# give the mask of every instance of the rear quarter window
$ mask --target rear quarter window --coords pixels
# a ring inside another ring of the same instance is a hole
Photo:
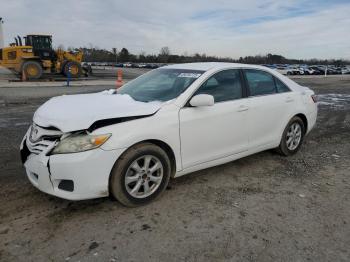
[[[278,93],[282,93],[291,91],[282,81],[275,77],[275,82],[277,90]]]

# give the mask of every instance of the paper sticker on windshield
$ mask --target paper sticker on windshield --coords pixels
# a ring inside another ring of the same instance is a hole
[[[202,74],[196,73],[182,73],[178,75],[178,77],[189,78],[197,78]]]

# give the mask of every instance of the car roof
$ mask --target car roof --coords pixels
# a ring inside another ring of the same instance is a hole
[[[28,36],[53,36],[49,34],[36,33],[32,33],[30,34],[25,35]]]
[[[197,63],[188,63],[178,64],[168,65],[161,68],[176,69],[183,69],[196,70],[207,71],[213,69],[222,69],[231,67],[240,68],[267,68],[262,66],[256,65],[252,65],[237,63],[216,62],[199,62]]]
[[[221,69],[240,68],[245,68],[258,69],[269,72],[280,80],[286,84],[294,91],[302,89],[302,87],[287,77],[281,74],[277,71],[264,66],[248,64],[233,63],[217,62],[203,62],[199,63],[188,63],[168,65],[160,68],[175,69],[183,69],[194,70],[207,71],[205,72],[212,71],[216,71],[216,70],[220,71]]]

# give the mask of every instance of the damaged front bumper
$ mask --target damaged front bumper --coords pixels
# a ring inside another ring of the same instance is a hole
[[[109,196],[109,177],[114,164],[118,158],[123,152],[123,150],[113,150],[107,151],[100,148],[78,153],[50,155],[49,154],[55,143],[53,142],[47,146],[40,152],[32,150],[32,146],[27,133],[22,142],[20,147],[22,160],[29,180],[35,187],[44,192],[64,199],[73,200],[81,200]]]

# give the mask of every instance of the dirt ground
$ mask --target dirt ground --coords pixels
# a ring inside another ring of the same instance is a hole
[[[297,78],[296,81],[314,89],[320,101],[317,126],[309,135],[299,153],[291,157],[282,157],[271,151],[264,152],[220,166],[201,171],[173,180],[164,194],[152,204],[138,208],[126,208],[108,198],[87,201],[73,202],[59,199],[40,192],[29,183],[20,161],[18,149],[21,139],[31,122],[32,114],[41,102],[37,101],[0,104],[0,261],[7,261],[350,261],[350,78],[337,77],[321,78]]]

